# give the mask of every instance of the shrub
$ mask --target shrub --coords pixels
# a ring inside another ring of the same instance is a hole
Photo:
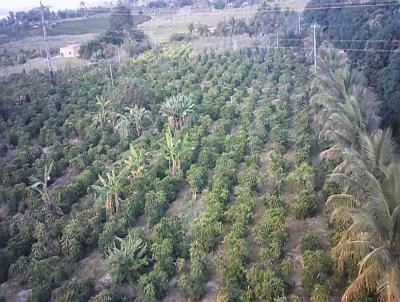
[[[175,260],[178,257],[187,257],[187,252],[188,247],[185,239],[185,235],[184,231],[182,227],[182,221],[177,217],[172,217],[168,218],[164,217],[160,221],[154,228],[152,238],[154,243],[162,242],[167,238],[171,243],[172,251],[172,255]]]
[[[141,276],[138,283],[139,287],[140,295],[143,301],[157,301],[163,298],[168,288],[168,277],[166,272],[161,269],[161,267],[156,264],[152,271],[147,274]]]
[[[331,297],[330,290],[328,285],[324,285],[316,284],[313,291],[311,295],[311,302],[332,302],[333,300]]]
[[[316,251],[312,252],[308,251],[304,253],[304,266],[300,274],[300,279],[303,285],[306,289],[311,290],[316,284],[320,284],[326,281],[331,275],[333,271],[333,260],[330,255],[326,252],[322,251]]]
[[[270,269],[264,269],[260,267],[251,267],[246,273],[246,277],[248,288],[246,291],[246,296],[251,297],[251,300],[263,301],[267,302],[272,301],[277,301],[274,299],[281,299],[285,297],[285,288],[284,281],[280,278]]]
[[[300,244],[302,253],[304,253],[307,251],[314,251],[318,250],[322,248],[322,246],[319,235],[316,232],[312,231],[307,231],[301,240],[301,242]]]
[[[206,186],[207,182],[207,170],[203,167],[193,164],[190,168],[187,173],[187,180],[192,190],[194,198],[195,198],[197,193],[199,192]]]
[[[106,288],[101,291],[95,296],[92,298],[93,302],[112,302],[117,300],[117,298],[116,291],[113,289]]]
[[[40,260],[31,259],[27,257],[23,257],[19,258],[16,262],[11,265],[9,271],[9,278],[16,281],[21,284],[27,284],[33,287],[38,287],[53,288],[60,284],[64,277],[64,270],[63,263],[59,257],[55,256],[46,259]]]
[[[196,241],[196,243],[203,251],[210,252],[215,249],[216,246],[219,241],[219,237],[221,233],[222,229],[222,223],[217,221],[206,218],[201,218],[195,221],[193,225],[192,232],[193,230],[193,235]]]
[[[204,295],[205,291],[205,286],[207,279],[207,269],[208,257],[206,253],[205,253],[193,244],[190,250],[190,262],[191,260],[190,271],[187,273],[183,273],[180,278],[178,284],[179,288],[185,296],[191,299],[198,300]]]
[[[271,208],[264,214],[260,223],[256,225],[253,229],[253,233],[256,240],[263,248],[261,252],[262,260],[268,263],[274,263],[280,258],[281,252],[282,247],[286,239],[285,215],[283,208]]]
[[[93,295],[94,291],[94,279],[88,279],[82,280],[73,278],[71,281],[61,287],[54,290],[51,296],[51,301],[62,302],[67,302],[71,301],[82,302],[88,301],[91,296]]]
[[[126,225],[124,219],[115,219],[109,221],[105,224],[102,232],[99,237],[98,242],[98,247],[102,254],[105,255],[110,247],[117,241],[116,237],[122,237],[126,236]]]
[[[168,203],[167,200],[165,193],[162,191],[157,192],[153,190],[145,194],[145,213],[147,217],[148,224],[151,225],[158,223],[161,218],[162,217]]]
[[[303,219],[310,216],[314,213],[317,203],[317,197],[314,191],[310,191],[306,189],[300,191],[299,195],[295,200],[292,205],[292,209],[297,219]]]

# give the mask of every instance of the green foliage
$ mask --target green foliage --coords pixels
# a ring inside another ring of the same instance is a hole
[[[147,217],[148,224],[151,225],[158,223],[161,218],[162,217],[168,203],[165,193],[162,191],[157,192],[153,190],[145,194],[145,213]]]
[[[27,257],[22,257],[18,259],[15,263],[11,264],[9,271],[9,278],[15,281],[20,284],[27,284],[33,287],[39,287],[54,288],[60,284],[64,277],[64,265],[59,256],[56,256],[41,260],[31,259]]]
[[[304,258],[304,266],[300,274],[300,279],[304,287],[308,290],[312,290],[316,284],[321,284],[330,277],[333,271],[333,260],[327,252],[318,250],[320,251],[306,251],[303,256]]]
[[[134,281],[138,279],[143,270],[149,263],[147,245],[142,239],[136,237],[130,232],[125,239],[117,238],[120,245],[119,248],[114,242],[113,248],[110,248],[107,254],[106,265],[113,279],[117,283],[121,283],[127,281]]]
[[[74,278],[71,281],[59,288],[58,288],[52,292],[51,299],[58,302],[66,302],[73,301],[82,302],[86,301],[93,295],[94,289],[94,280],[92,279],[79,280]]]
[[[284,281],[277,276],[271,269],[264,269],[260,267],[252,266],[246,273],[247,283],[251,285],[246,291],[245,294],[246,298],[252,301],[254,299],[267,302],[271,301],[275,301],[275,299],[284,298],[285,296],[285,290]]]
[[[93,302],[110,302],[115,301],[116,297],[115,291],[112,289],[110,289],[106,288],[101,291],[95,296],[93,298]]]
[[[303,218],[303,219],[310,216],[314,213],[317,203],[317,198],[316,194],[312,191],[304,190],[304,189],[299,192],[299,195],[292,204],[292,209],[297,219],[298,218]]]
[[[193,164],[187,172],[187,180],[192,190],[194,197],[196,197],[196,194],[200,192],[207,184],[207,179],[208,175],[207,174],[207,170],[203,167]]]
[[[316,284],[313,291],[311,295],[311,302],[332,302],[333,300],[331,297],[331,293],[328,285],[324,285]]]
[[[140,296],[143,301],[155,302],[162,298],[163,298],[168,287],[168,278],[167,274],[161,267],[157,265],[148,273],[141,276],[138,283],[139,286]]]
[[[116,243],[117,240],[116,237],[122,237],[126,236],[126,225],[124,220],[122,219],[115,219],[109,221],[105,224],[102,232],[100,233],[98,241],[98,247],[104,256],[105,255],[111,246]]]
[[[322,248],[321,240],[319,234],[313,231],[307,231],[302,238],[301,241],[300,245],[302,253],[304,253],[307,251],[314,251],[318,250]]]
[[[207,266],[208,262],[208,258],[207,254],[197,247],[196,245],[192,244],[190,251],[190,268],[189,272],[181,274],[178,284],[179,288],[186,297],[197,300],[201,298],[204,294],[208,271]]]
[[[253,233],[256,240],[259,244],[263,247],[261,252],[262,260],[266,263],[276,263],[281,255],[283,245],[286,239],[285,214],[283,208],[271,208],[266,211],[262,218],[260,223],[256,225],[253,229]]]

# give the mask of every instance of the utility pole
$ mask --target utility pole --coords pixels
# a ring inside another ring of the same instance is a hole
[[[49,48],[47,42],[47,33],[44,15],[44,9],[46,8],[50,8],[50,6],[43,6],[42,2],[40,0],[40,7],[33,9],[36,10],[40,10],[41,14],[41,19],[43,34],[43,38],[45,47],[47,62],[50,79],[53,79],[53,71],[51,63],[51,58]]]
[[[298,36],[302,35],[301,34],[301,21],[302,11],[300,11],[298,17]]]
[[[121,46],[119,46],[118,49],[118,56],[119,64],[121,67]]]
[[[109,69],[111,78],[111,82],[113,88],[114,86],[113,74],[111,60],[109,60]]]
[[[316,26],[314,23],[313,28],[313,44],[314,48],[313,46],[314,56],[314,71],[316,75],[317,72],[317,61],[316,54],[317,56],[316,47]]]

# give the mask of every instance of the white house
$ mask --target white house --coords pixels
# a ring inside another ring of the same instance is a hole
[[[80,44],[73,44],[71,45],[70,45],[60,48],[60,57],[78,57],[79,55]]]

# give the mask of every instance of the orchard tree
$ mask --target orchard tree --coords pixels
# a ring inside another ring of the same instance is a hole
[[[206,186],[207,182],[207,171],[204,167],[193,164],[190,168],[187,173],[187,180],[192,190],[193,196],[195,199],[198,192],[199,192]]]

